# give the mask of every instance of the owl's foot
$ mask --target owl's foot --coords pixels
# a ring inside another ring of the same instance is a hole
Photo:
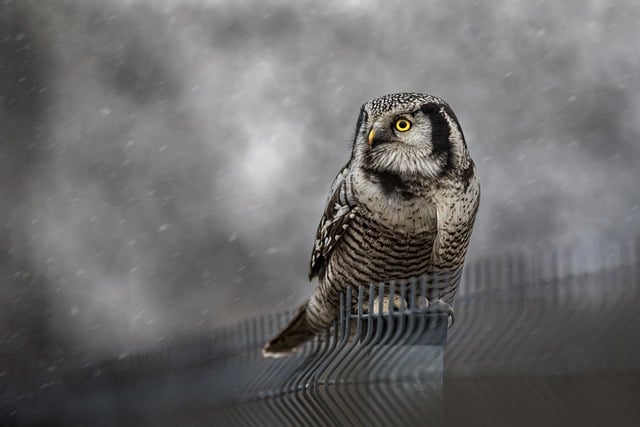
[[[384,295],[381,299],[379,296],[375,296],[372,307],[369,307],[368,301],[363,302],[363,312],[373,314],[388,314],[392,311],[406,310],[407,305],[405,300],[401,297],[397,295],[393,295],[393,303],[390,295]]]
[[[435,300],[430,300],[429,305],[425,308],[424,312],[428,313],[437,314],[447,314],[448,318],[448,327],[450,327],[454,324],[455,320],[455,313],[451,305],[439,299]]]

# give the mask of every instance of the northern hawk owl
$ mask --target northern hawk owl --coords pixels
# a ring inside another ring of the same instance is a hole
[[[301,306],[293,319],[263,350],[264,356],[279,356],[292,351],[311,338],[330,327],[338,311],[340,291],[353,286],[407,279],[425,274],[449,274],[449,280],[431,291],[430,304],[443,306],[449,309],[458,285],[461,271],[479,204],[480,189],[473,162],[469,154],[460,124],[448,103],[438,97],[417,93],[394,93],[374,99],[362,105],[357,122],[351,158],[334,180],[325,210],[319,224],[310,264],[309,279],[318,278],[319,284],[307,302]]]

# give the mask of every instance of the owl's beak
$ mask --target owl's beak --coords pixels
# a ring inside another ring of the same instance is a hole
[[[390,142],[394,141],[393,135],[390,135],[384,128],[377,127],[377,129],[372,128],[368,135],[368,145],[373,148],[381,144]]]

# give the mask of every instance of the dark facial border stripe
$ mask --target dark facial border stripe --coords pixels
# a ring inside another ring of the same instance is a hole
[[[363,104],[362,106],[358,118],[355,131],[354,139],[354,143],[357,138],[358,134],[359,133],[364,122],[366,122],[367,118],[367,114],[365,110],[365,106]]]
[[[449,152],[451,144],[449,140],[450,132],[449,124],[441,111],[443,107],[441,104],[429,103],[421,106],[422,112],[428,116],[431,122],[432,128],[432,141],[434,154],[447,153]]]

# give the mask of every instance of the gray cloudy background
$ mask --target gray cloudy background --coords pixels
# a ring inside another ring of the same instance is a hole
[[[633,1],[415,1],[410,3],[346,1],[256,2],[249,1],[1,0],[0,5],[0,349],[0,373],[36,362],[53,371],[71,360],[110,357],[261,313],[293,308],[312,291],[305,277],[314,234],[332,178],[348,157],[359,106],[368,99],[394,91],[420,91],[442,96],[450,102],[462,123],[482,183],[483,199],[468,259],[477,259],[524,248],[537,250],[582,241],[601,242],[636,234],[640,227],[640,142],[640,42],[640,3]]]

